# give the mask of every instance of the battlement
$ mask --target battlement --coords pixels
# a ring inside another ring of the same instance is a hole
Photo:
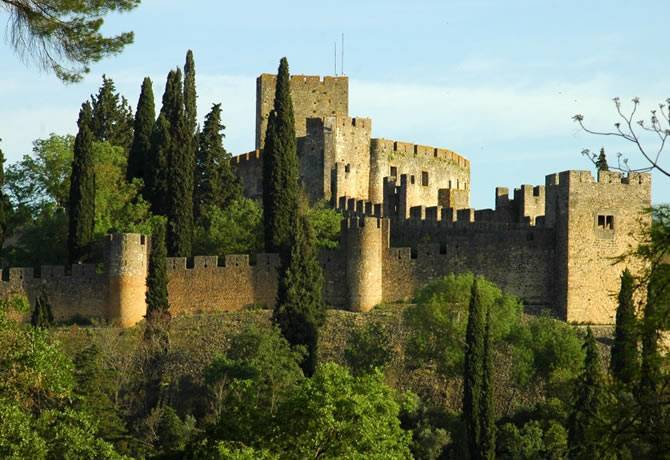
[[[466,158],[448,149],[386,139],[380,138],[373,138],[371,141],[371,149],[381,152],[391,152],[406,156],[412,155],[438,159],[446,161],[452,162],[463,168],[470,169],[470,162]]]
[[[250,152],[249,152],[238,155],[231,158],[231,163],[234,165],[239,165],[246,162],[253,161],[257,161],[261,160],[262,156],[262,150],[255,150]]]
[[[315,84],[327,85],[336,84],[344,84],[348,82],[348,76],[329,76],[307,75],[297,75],[295,74],[290,76],[290,81],[291,85],[300,84],[314,85]],[[260,80],[275,83],[276,81],[276,74],[263,73],[257,78]]]
[[[343,219],[342,223],[342,227],[343,231],[348,230],[359,228],[370,227],[382,228],[382,219],[378,217],[366,216],[354,216]]]
[[[332,128],[336,127],[345,128],[349,127],[360,128],[364,129],[371,130],[372,124],[371,118],[358,117],[338,116],[330,116],[321,118],[323,125],[327,128]],[[307,119],[308,126],[311,119]]]
[[[243,269],[253,267],[261,268],[268,267],[276,267],[279,262],[279,258],[278,254],[270,253],[258,253],[251,257],[246,254],[239,255],[235,254],[224,255],[223,257],[215,256],[195,256],[191,259],[184,257],[169,257],[166,259],[168,272],[172,273],[177,272],[191,272],[201,270]]]
[[[626,174],[614,171],[599,171],[597,179],[595,179],[590,171],[576,170],[569,170],[558,173],[551,174],[546,176],[546,186],[568,186],[571,184],[577,184],[581,183],[592,184],[596,183],[603,184],[614,184],[651,186],[651,174],[647,173],[633,172]]]

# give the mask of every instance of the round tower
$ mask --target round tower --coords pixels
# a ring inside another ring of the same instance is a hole
[[[383,242],[382,219],[375,217],[354,217],[343,220],[343,233],[347,254],[346,270],[349,306],[352,311],[365,312],[382,302],[382,256]]]
[[[146,279],[148,267],[148,239],[145,235],[137,234],[108,234],[107,250],[108,301],[107,306],[107,320],[119,322],[122,327],[130,327],[141,321],[146,313]]]

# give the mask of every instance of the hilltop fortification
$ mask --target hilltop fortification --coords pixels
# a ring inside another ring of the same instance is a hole
[[[639,234],[651,221],[645,210],[651,205],[651,178],[650,174],[602,172],[595,178],[587,171],[569,171],[548,175],[544,185],[522,185],[511,192],[505,187],[495,187],[495,209],[470,209],[470,160],[448,149],[372,137],[372,119],[348,116],[348,78],[295,76],[291,80],[302,183],[312,201],[327,199],[343,216],[341,237],[338,249],[322,251],[319,258],[325,274],[324,297],[329,306],[365,312],[382,302],[409,301],[418,287],[439,276],[467,271],[484,276],[518,297],[530,308],[548,309],[566,321],[608,324],[613,322],[620,274],[626,266],[635,273],[642,268],[638,261],[615,262],[639,242]],[[64,320],[75,316],[98,317],[130,326],[144,317],[148,238],[141,235],[111,235],[107,241],[106,260],[102,271],[91,265],[5,269],[0,287],[0,294],[25,293],[32,300],[43,291],[47,293],[57,319]],[[272,307],[276,298],[279,262],[276,254],[257,254],[168,259],[168,290],[172,315],[237,310],[253,305]],[[248,197],[259,198],[262,193],[262,149],[267,117],[273,105],[275,76],[264,74],[257,79],[256,150],[231,159]]]

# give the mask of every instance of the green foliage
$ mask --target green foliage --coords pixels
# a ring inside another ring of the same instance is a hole
[[[574,401],[568,422],[568,445],[570,458],[585,459],[599,458],[599,454],[601,450],[600,444],[602,440],[600,429],[602,422],[603,406],[605,402],[604,395],[604,383],[596,341],[589,326],[584,344],[585,355],[584,368],[576,387]]]
[[[272,449],[279,451],[282,458],[300,459],[305,458],[411,458],[409,450],[410,435],[402,430],[399,419],[400,407],[392,389],[385,385],[383,375],[378,372],[354,378],[343,368],[330,362],[319,367],[311,379],[305,379],[281,406],[279,418],[280,422],[279,431],[275,437]]]
[[[44,329],[28,327],[9,319],[10,309],[15,302],[4,301],[0,309],[0,458],[33,458],[37,459],[58,458],[72,459],[76,458],[101,459],[120,458],[111,445],[99,438],[96,424],[89,416],[72,406],[74,382],[73,365]]]
[[[372,372],[379,367],[382,371],[392,358],[391,339],[389,332],[379,323],[368,323],[362,328],[353,330],[348,341],[344,354],[345,359],[351,370],[354,375],[359,375]]]
[[[529,319],[526,325],[515,328],[510,339],[514,346],[513,354],[515,366],[514,371],[516,383],[522,388],[526,388],[534,382],[543,380],[553,385],[563,386],[575,379],[580,372],[584,357],[582,350],[582,343],[573,328],[563,322],[547,317],[542,316]]]
[[[31,326],[38,328],[47,328],[53,325],[54,318],[52,312],[52,310],[47,297],[46,291],[42,291],[36,299],[34,308],[31,317]]]
[[[195,254],[245,254],[256,253],[262,250],[263,244],[262,209],[256,201],[244,198],[232,202],[223,209],[217,206],[211,206],[206,208],[195,231],[194,245],[193,250]]]
[[[288,260],[283,259],[280,273],[277,300],[273,313],[273,320],[279,327],[283,334],[292,345],[298,345],[307,347],[307,355],[303,363],[303,370],[308,376],[313,374],[317,363],[317,350],[319,330],[324,321],[323,280],[322,268],[318,261],[311,228],[306,218],[302,217],[293,230],[290,255]]]
[[[490,336],[490,314],[480,294],[478,277],[472,283],[467,323],[463,377],[463,414],[465,425],[465,441],[470,458],[476,460],[493,458],[494,440],[494,421],[491,408],[492,391],[490,374],[491,350],[489,346]]]
[[[207,385],[211,407],[211,416],[216,422],[212,431],[214,438],[240,442],[250,445],[257,445],[270,436],[271,430],[268,422],[276,415],[280,401],[284,400],[303,377],[299,364],[304,356],[303,349],[291,347],[278,329],[272,328],[268,330],[252,326],[248,326],[231,339],[230,347],[226,353],[215,358],[204,371],[204,379]]]
[[[23,57],[31,57],[41,68],[52,70],[63,82],[79,82],[89,70],[89,65],[99,61],[107,56],[117,54],[133,41],[133,32],[121,33],[115,36],[105,37],[100,31],[104,23],[104,16],[109,13],[130,11],[139,5],[140,0],[102,0],[93,2],[71,1],[54,2],[41,0],[28,2],[20,1],[0,0],[0,8],[8,11],[10,16],[8,36],[11,46]]]
[[[192,137],[196,135],[197,121],[197,100],[196,87],[195,66],[193,54],[192,50],[188,50],[184,67],[184,87],[183,91],[184,95],[184,104],[188,130]]]
[[[596,165],[598,171],[609,171],[609,168],[606,156],[604,146],[600,151],[598,158],[596,161],[595,165]]]
[[[69,195],[75,137],[70,135],[60,136],[52,133],[48,138],[35,140],[33,144],[33,155],[24,155],[19,162],[9,165],[6,172],[6,185],[10,201],[21,212],[29,217],[37,218],[47,211],[55,208],[66,209]]]
[[[332,209],[325,200],[318,202],[307,210],[307,217],[315,233],[315,245],[320,248],[333,249],[337,248],[339,242],[341,227],[342,214],[336,210]]]
[[[195,428],[195,419],[188,415],[184,421],[180,418],[172,407],[166,405],[161,411],[157,428],[158,434],[157,447],[159,452],[164,455],[173,454],[185,448]]]
[[[123,148],[125,155],[129,150],[133,138],[133,119],[132,112],[126,99],[117,92],[113,80],[103,75],[103,82],[97,94],[91,97],[92,113],[91,130],[96,141],[101,142],[108,142],[113,145]]]
[[[637,321],[633,299],[634,280],[630,272],[626,268],[621,277],[621,285],[618,298],[618,305],[616,315],[616,323],[614,343],[612,347],[610,364],[612,376],[615,380],[623,384],[629,385],[634,382],[639,368]]]
[[[85,103],[80,111],[78,123],[79,131],[75,140],[70,187],[69,201],[68,251],[69,263],[75,263],[86,260],[91,257],[92,245],[94,238],[96,188],[93,149],[93,136],[91,131],[92,121],[91,104]]]
[[[410,332],[407,343],[407,351],[409,362],[416,366],[427,365],[436,368],[441,374],[449,376],[459,375],[462,369],[466,326],[474,276],[470,274],[456,275],[452,274],[430,282],[416,292],[414,301],[416,305],[407,308],[404,316]],[[494,344],[507,339],[520,321],[522,306],[517,299],[504,293],[490,282],[480,279],[479,284],[480,297],[484,307],[491,309],[491,336]]]
[[[199,144],[196,159],[194,201],[194,208],[197,222],[207,218],[206,210],[214,205],[223,210],[235,201],[242,199],[242,189],[239,180],[233,171],[230,162],[230,156],[223,146],[223,136],[222,131],[225,127],[221,124],[221,104],[214,104],[211,110],[206,116],[203,130],[199,135]]]
[[[169,125],[170,136],[167,151],[167,196],[165,214],[168,220],[167,229],[167,246],[169,255],[179,257],[191,257],[193,234],[193,197],[194,167],[193,134],[189,129],[189,123],[185,112],[182,85],[182,72],[178,69],[169,73],[163,98],[163,106],[161,112],[166,118]]]
[[[546,428],[538,421],[533,420],[524,424],[521,429],[511,423],[507,423],[501,426],[498,437],[497,458],[504,460],[510,459],[523,460],[564,459],[567,451],[567,432],[561,424],[554,421],[550,422]]]
[[[146,339],[157,339],[162,345],[162,349],[166,348],[169,337],[166,328],[171,316],[168,295],[167,260],[165,220],[160,219],[155,222],[151,238],[151,245],[148,270],[146,282],[147,282],[146,302],[147,306],[147,327],[145,333]]]
[[[126,179],[130,182],[134,179],[145,179],[145,167],[150,157],[151,147],[151,137],[156,118],[153,88],[151,79],[146,77],[143,81],[136,111],[133,127],[133,141],[128,156]]]
[[[151,149],[145,167],[145,180],[144,197],[151,205],[151,209],[154,214],[161,215],[166,215],[168,207],[167,197],[168,195],[168,160],[172,142],[170,128],[170,123],[166,115],[161,112],[158,117],[153,127],[151,137]]]
[[[95,206],[96,210],[95,221],[95,237],[99,238],[111,232],[151,233],[151,216],[149,205],[141,196],[142,182],[136,179],[129,183],[125,178],[125,174],[127,167],[127,160],[122,148],[117,146],[113,146],[107,142],[98,142],[93,145],[95,163],[96,187]]]
[[[288,258],[293,233],[296,227],[299,197],[299,168],[297,155],[294,116],[289,84],[290,80],[287,59],[282,57],[278,70],[274,103],[274,107],[269,116],[263,154],[263,201],[265,246],[266,252],[279,252],[283,258]]]
[[[0,149],[0,250],[4,245],[5,240],[8,233],[12,211],[10,202],[5,190],[5,166],[4,168],[5,158],[2,149]]]

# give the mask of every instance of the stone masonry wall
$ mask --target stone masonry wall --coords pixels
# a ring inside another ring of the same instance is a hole
[[[262,153],[259,149],[251,152],[232,157],[231,162],[233,169],[240,180],[242,185],[244,196],[254,199],[260,199],[262,195],[263,184],[262,183],[263,174],[262,159],[261,157]]]
[[[406,221],[391,219],[391,247],[384,258],[384,301],[395,301],[409,298],[415,290],[431,279],[451,273],[472,272],[486,277],[502,288],[517,296],[528,304],[538,306],[553,306],[553,282],[555,258],[553,229],[471,222],[419,221],[412,219]]]
[[[616,263],[616,259],[638,244],[641,228],[650,224],[650,216],[643,211],[651,206],[651,175],[631,173],[627,178],[616,172],[602,172],[596,182],[589,171],[567,171],[546,177],[547,206],[546,225],[556,227],[557,243],[557,284],[560,288],[556,293],[556,302],[566,320],[599,324],[607,324],[613,322],[616,309],[616,297],[621,273],[627,266],[634,274],[640,269],[639,262],[630,259],[625,263]]]
[[[369,192],[369,200],[376,203],[384,202],[384,178],[390,176],[393,180],[392,167],[398,185],[402,175],[407,175],[408,183],[422,188],[421,192],[416,192],[417,200],[425,197],[426,201],[409,201],[408,207],[419,205],[428,206],[434,206],[438,204],[439,190],[448,188],[468,191],[469,196],[470,182],[470,161],[447,149],[438,148],[384,139],[371,139],[371,168]],[[425,174],[427,174],[427,185],[424,185]]]
[[[290,79],[290,87],[295,119],[296,137],[304,137],[306,132],[306,122],[308,118],[332,116],[348,116],[348,77],[344,76],[334,77],[327,76],[322,78],[318,76],[292,75]],[[276,85],[276,75],[268,74],[262,74],[257,79],[256,112],[256,149],[260,149],[264,146],[265,134],[269,115],[274,106],[274,100]]]

